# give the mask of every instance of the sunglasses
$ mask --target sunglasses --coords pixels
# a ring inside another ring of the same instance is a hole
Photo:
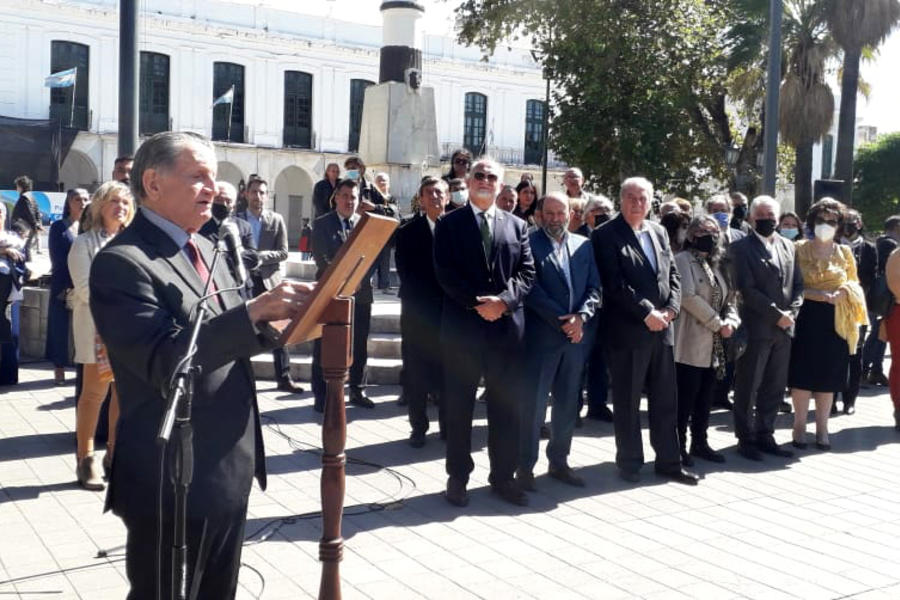
[[[473,172],[472,176],[478,181],[483,181],[486,179],[490,182],[495,184],[498,180],[498,175],[491,173],[492,174],[487,174],[481,171]]]

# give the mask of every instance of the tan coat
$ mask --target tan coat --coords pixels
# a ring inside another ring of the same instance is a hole
[[[89,304],[90,298],[89,287],[90,269],[94,258],[111,238],[103,235],[97,230],[81,233],[74,241],[68,256],[68,264],[73,284],[73,313],[72,317],[75,352],[74,362],[82,364],[92,364],[97,362],[95,347],[95,341],[96,331]]]
[[[681,313],[675,324],[675,362],[701,368],[708,368],[712,366],[713,349],[713,334],[727,324],[736,329],[741,324],[735,305],[733,295],[724,276],[717,270],[713,271],[725,299],[724,306],[720,316],[712,306],[713,289],[703,268],[694,261],[689,251],[681,251],[674,257],[681,279]]]

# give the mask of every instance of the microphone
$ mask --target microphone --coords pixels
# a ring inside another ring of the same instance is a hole
[[[239,286],[244,286],[248,278],[247,271],[242,258],[243,253],[243,249],[238,229],[235,224],[225,219],[222,223],[219,229],[219,237],[225,244],[229,256],[233,265],[233,271],[235,276],[238,281]]]

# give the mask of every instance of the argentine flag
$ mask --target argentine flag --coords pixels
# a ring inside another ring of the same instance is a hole
[[[67,87],[75,85],[77,76],[77,66],[69,69],[57,72],[45,78],[44,87],[57,88]]]
[[[220,104],[230,104],[233,102],[234,90],[234,85],[232,85],[226,92],[219,97],[215,99],[212,105],[213,107]]]

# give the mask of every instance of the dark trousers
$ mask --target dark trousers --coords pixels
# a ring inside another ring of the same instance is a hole
[[[273,349],[272,353],[276,378],[279,382],[289,380],[290,378],[290,353],[286,347],[281,347]]]
[[[855,405],[856,399],[859,393],[863,368],[863,350],[868,327],[861,325],[859,343],[855,354],[849,356],[849,364],[847,385],[839,394],[841,400],[844,408]],[[835,401],[838,399],[836,394]]]
[[[353,316],[352,351],[352,364],[349,370],[349,385],[352,391],[361,391],[365,385],[366,377],[366,365],[368,358],[367,342],[369,333],[371,318],[371,304],[355,302]],[[315,339],[313,347],[313,357],[311,381],[316,407],[323,408],[326,396],[326,385],[321,364],[321,339]]]
[[[407,402],[408,414],[412,435],[423,435],[428,431],[430,424],[427,412],[428,394],[437,400],[438,406],[439,429],[445,431],[445,410],[441,395],[443,366],[441,361],[439,336],[437,335],[439,324],[431,323],[424,319],[419,318],[414,306],[404,304],[401,314],[402,349],[403,369],[401,373],[401,383],[404,397]]]
[[[733,411],[736,436],[740,442],[751,443],[759,441],[767,441],[772,438],[778,408],[784,396],[784,391],[786,387],[791,348],[791,339],[787,334],[778,333],[774,339],[750,339],[745,352],[736,364],[734,407]]]
[[[495,347],[488,343],[475,343],[461,347],[444,345],[442,358],[445,369],[443,396],[446,418],[447,446],[446,469],[449,476],[466,484],[475,465],[471,457],[471,429],[478,382],[483,374],[489,393],[487,401],[488,438],[488,451],[490,462],[490,483],[496,484],[512,480],[517,463],[520,416],[517,395],[520,385],[512,366],[517,364],[518,358],[515,351],[509,348]]]
[[[677,430],[677,409],[676,380],[673,347],[664,344],[663,336],[659,334],[648,344],[639,348],[620,349],[610,348],[608,354],[610,366],[614,412],[614,428],[617,448],[616,463],[620,470],[628,472],[637,472],[644,463],[640,413],[641,393],[645,386],[647,391],[650,440],[656,456],[655,465],[658,470],[668,471],[680,468],[680,457]]]
[[[678,402],[678,428],[681,447],[686,448],[688,426],[690,425],[692,445],[706,444],[707,439],[707,432],[712,402],[716,384],[715,369],[711,367],[703,368],[696,367],[681,363],[676,363],[677,390]]]
[[[876,317],[870,312],[870,322],[871,328],[869,332],[863,348],[863,370],[869,372],[879,374],[883,374],[883,362],[887,343],[878,339],[878,332],[882,319]]]
[[[189,519],[186,526],[188,551],[187,564],[187,580],[188,598],[195,600],[224,600],[235,598],[246,517],[246,506],[237,514],[211,519]],[[157,600],[156,589],[158,584],[157,561],[157,520],[151,516],[143,518],[123,518],[127,531],[126,554],[126,570],[131,588],[126,600]],[[171,582],[172,546],[173,527],[170,515],[163,523],[162,536],[162,563],[163,598],[170,598]]]
[[[389,241],[382,250],[376,260],[378,284],[378,289],[383,290],[388,289],[391,284],[390,276],[391,268],[391,261],[392,241]]]
[[[713,403],[717,405],[725,405],[729,400],[729,395],[734,384],[735,363],[730,361],[725,364],[725,376],[720,380],[715,381],[713,393]]]
[[[594,343],[588,359],[586,371],[586,381],[588,405],[588,413],[598,411],[607,404],[609,383],[609,378],[605,345],[599,339]]]

